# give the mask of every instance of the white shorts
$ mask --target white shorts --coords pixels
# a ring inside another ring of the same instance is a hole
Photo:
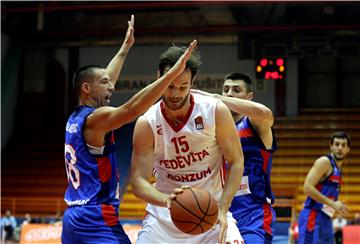
[[[215,228],[211,229],[204,233],[197,235],[192,235],[181,232],[173,223],[171,219],[169,209],[152,205],[147,207],[148,213],[142,223],[142,228],[138,234],[137,244],[162,243],[186,243],[190,244],[201,243],[218,243],[219,233],[220,229],[220,225],[218,223]],[[227,212],[227,218],[228,226],[226,238],[226,243],[237,244],[243,243],[243,240],[239,231],[236,225],[236,221],[235,220],[230,212]]]

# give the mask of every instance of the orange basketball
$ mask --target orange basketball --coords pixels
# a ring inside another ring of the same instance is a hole
[[[176,199],[171,202],[170,211],[171,217],[173,222],[178,229],[185,233],[194,235],[204,233],[216,224],[218,217],[218,208],[216,200],[212,194],[205,190],[194,188],[187,188],[189,189],[184,189],[182,193],[176,195]]]

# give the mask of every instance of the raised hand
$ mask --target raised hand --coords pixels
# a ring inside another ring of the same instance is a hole
[[[128,22],[128,27],[125,38],[123,43],[123,47],[129,49],[133,45],[135,40],[134,35],[134,23],[135,19],[134,15],[131,15],[131,19]]]
[[[130,49],[134,43],[134,15],[131,15],[131,19],[128,22],[128,27],[123,44],[122,45],[118,52],[113,58],[108,65],[106,69],[114,86],[115,86],[116,83],[118,79],[123,66],[123,64]]]
[[[189,59],[191,55],[192,51],[193,51],[197,44],[197,40],[193,40],[187,49],[184,53],[178,60],[175,64],[168,72],[174,74],[174,76],[178,76],[179,75],[184,71],[186,67],[186,63]]]

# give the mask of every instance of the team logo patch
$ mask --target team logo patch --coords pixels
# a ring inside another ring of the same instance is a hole
[[[197,130],[204,129],[203,120],[204,119],[200,116],[199,116],[195,118],[195,126]]]

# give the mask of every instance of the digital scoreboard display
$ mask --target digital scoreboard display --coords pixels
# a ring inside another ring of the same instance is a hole
[[[258,79],[271,80],[269,79],[276,80],[283,80],[285,77],[285,60],[282,58],[277,58],[273,59],[267,58],[262,58],[256,62],[256,76]]]

